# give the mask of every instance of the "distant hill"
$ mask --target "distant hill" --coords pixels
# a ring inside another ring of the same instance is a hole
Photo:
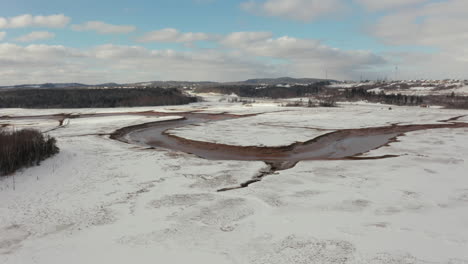
[[[0,88],[20,89],[22,88],[29,89],[41,89],[60,88],[79,87],[81,88],[90,86],[88,85],[87,85],[79,83],[45,83],[43,84],[27,84],[8,86],[0,86]]]
[[[20,89],[24,88],[43,89],[47,88],[48,89],[82,88],[91,87],[105,87],[109,88],[122,87],[142,87],[146,86],[153,87],[171,88],[176,87],[186,87],[215,86],[220,84],[227,85],[271,85],[288,84],[292,85],[297,84],[311,84],[323,81],[327,81],[326,79],[310,78],[300,78],[282,77],[280,78],[273,78],[251,79],[245,81],[233,82],[220,82],[202,81],[198,82],[186,81],[155,81],[131,83],[122,84],[114,83],[109,83],[90,85],[79,83],[54,83],[32,84],[27,84],[7,86],[0,86],[0,89]]]
[[[152,81],[148,82],[142,82],[129,84],[125,84],[123,85],[132,86],[130,85],[137,86],[154,86],[167,88],[178,87],[185,87],[197,85],[198,86],[210,85],[219,84],[216,82],[204,81],[200,82],[184,81]]]
[[[53,89],[57,89],[76,88],[97,87],[108,87],[108,88],[121,86],[120,84],[114,83],[107,83],[94,85],[90,85],[79,83],[45,83],[41,84],[27,84],[8,86],[0,86],[0,89]]]
[[[39,88],[59,88],[76,87],[85,87],[89,86],[84,84],[78,83],[45,83],[40,85]]]
[[[309,78],[296,78],[286,77],[282,77],[280,78],[275,78],[255,79],[250,79],[240,83],[249,84],[264,84],[268,85],[285,84],[310,84],[319,82],[324,81],[330,81],[325,79]]]
[[[92,86],[103,87],[116,87],[121,86],[120,84],[116,83],[103,83],[105,84],[94,85]]]

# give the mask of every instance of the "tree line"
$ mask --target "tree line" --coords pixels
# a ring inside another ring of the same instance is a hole
[[[75,89],[21,89],[0,91],[0,108],[93,108],[116,107],[149,106],[172,105],[187,104],[198,101],[196,97],[191,97],[186,95],[176,88],[139,88],[117,89],[119,88],[103,89],[73,88]]]
[[[347,99],[351,99],[366,100],[370,102],[378,102],[387,104],[402,105],[421,105],[424,101],[423,97],[419,96],[410,96],[399,94],[387,94],[383,91],[379,92],[381,93],[370,92],[363,88],[351,88],[353,89],[348,89],[344,91],[344,95]]]
[[[446,108],[459,109],[468,109],[468,96],[458,96],[453,92],[449,95],[430,95],[425,97],[425,101],[429,104],[445,106]]]
[[[233,94],[233,93],[241,97],[248,97],[271,98],[276,99],[281,98],[285,98],[304,97],[320,93],[323,89],[324,86],[329,84],[329,82],[319,82],[314,84],[304,85],[293,85],[289,87],[273,86],[260,87],[249,85],[222,85],[210,87],[201,87],[196,89],[196,92],[203,93]]]

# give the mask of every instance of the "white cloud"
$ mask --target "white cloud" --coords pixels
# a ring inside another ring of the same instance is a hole
[[[332,78],[352,78],[364,71],[369,71],[385,64],[385,59],[368,51],[346,51],[330,47],[316,40],[300,39],[284,36],[275,39],[270,32],[237,32],[224,36],[219,36],[215,38],[219,46],[211,49],[194,49],[190,51],[160,50],[153,50],[140,46],[121,46],[110,44],[97,46],[89,49],[75,49],[63,46],[37,45],[24,46],[5,43],[0,45],[0,72],[2,84],[49,82],[71,82],[100,83],[112,81],[117,82],[133,82],[145,80],[201,80],[230,81],[261,77],[276,77],[288,75],[295,77],[322,77],[326,68]],[[179,37],[187,33],[179,33],[175,40],[192,40],[195,38]]]
[[[2,41],[6,36],[6,32],[0,32],[0,41]]]
[[[50,39],[55,37],[55,34],[47,31],[36,31],[19,37],[15,39],[16,41],[23,42],[32,42],[37,40],[41,40]]]
[[[270,39],[273,35],[271,32],[235,32],[230,34],[223,38],[220,42],[224,45],[235,47],[236,46],[244,46],[250,44],[254,42]]]
[[[468,10],[468,1],[464,0],[448,0],[443,2],[426,3],[426,4],[417,8],[408,8],[393,12],[379,19],[375,26],[370,28],[370,33],[388,45],[397,46],[407,45],[416,46],[422,46],[430,49],[425,52],[423,48],[417,52],[408,52],[392,54],[388,57],[394,59],[396,64],[399,64],[404,78],[466,78],[466,70],[468,67],[468,16],[466,16],[466,10]]]
[[[46,62],[54,62],[58,60],[65,59],[69,57],[80,57],[84,56],[83,53],[78,50],[70,48],[60,45],[40,45],[34,44],[26,46],[22,46],[14,44],[8,43],[2,43],[0,46],[0,66],[7,62],[13,64],[11,65],[26,64],[31,63],[33,66],[36,62],[40,64],[42,63],[49,64]]]
[[[101,34],[124,34],[132,32],[136,30],[136,26],[126,25],[115,25],[109,24],[99,21],[88,21],[88,22],[78,25],[72,25],[72,29],[76,31],[95,31]]]
[[[387,9],[392,9],[397,8],[419,4],[429,1],[430,0],[353,0],[356,2],[362,5],[368,9],[369,10],[373,11],[377,11]]]
[[[6,18],[2,17],[0,17],[0,28],[6,28],[6,27],[8,24],[8,20]]]
[[[267,0],[260,3],[252,0],[241,3],[241,8],[252,13],[270,16],[275,16],[300,21],[311,21],[323,16],[339,12],[345,5],[344,0]]]
[[[388,54],[389,59],[396,58],[399,60],[394,64],[399,66],[399,77],[403,79],[444,79],[448,78],[461,79],[467,79],[468,57],[461,57],[451,52],[444,52],[444,51],[436,53],[420,52],[413,52],[395,52]]]
[[[335,15],[348,8],[349,1],[343,0],[329,0],[325,1],[321,0],[250,0],[241,3],[241,8],[246,11],[256,14],[261,15],[280,17],[287,19],[306,22],[309,22],[325,16]],[[431,0],[353,0],[351,1],[365,7],[369,11],[376,11],[389,10],[426,3]]]
[[[143,58],[149,55],[150,52],[146,48],[137,46],[121,46],[110,44],[101,45],[94,48],[88,52],[88,56],[94,57],[98,59],[115,59],[136,58]]]
[[[166,28],[164,29],[150,32],[136,40],[142,42],[155,42],[178,43],[189,43],[198,41],[211,40],[215,39],[216,37],[210,34],[204,33],[192,33],[194,32],[182,33],[176,29],[170,28]]]
[[[443,2],[431,3],[419,8],[407,9],[393,13],[382,18],[378,22],[371,30],[371,33],[382,40],[386,43],[392,45],[420,45],[439,48],[447,51],[451,50],[465,56],[468,55],[464,49],[468,44],[468,16],[466,16],[466,10],[468,10],[468,1],[462,0],[451,0]]]
[[[284,66],[290,68],[290,75],[303,76],[321,76],[326,69],[337,78],[350,78],[355,77],[362,71],[366,71],[371,68],[380,67],[387,62],[384,58],[369,51],[358,50],[346,51],[330,47],[317,40],[309,39],[301,39],[285,36],[277,38],[272,38],[271,33],[263,32],[239,32],[230,34],[220,41],[221,44],[228,48],[234,49],[248,57],[262,57],[275,59],[279,59],[285,62]]]
[[[79,50],[62,46],[34,45],[23,46],[5,43],[0,45],[0,85],[25,83],[63,82],[103,83],[111,81],[124,83],[146,80],[236,80],[246,78],[252,78],[256,76],[271,76],[274,71],[271,66],[238,56],[213,50],[206,50],[194,52],[180,52],[172,50],[151,50],[137,46],[119,46],[110,44],[99,46],[86,50]]]
[[[71,19],[63,14],[59,14],[46,16],[38,15],[40,16],[35,16],[28,14],[8,18],[0,17],[0,28],[13,28],[36,27],[59,28],[65,27],[69,23]]]

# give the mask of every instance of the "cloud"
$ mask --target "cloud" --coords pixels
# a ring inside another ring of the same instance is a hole
[[[19,37],[15,39],[16,41],[23,42],[32,42],[37,40],[41,40],[50,39],[55,37],[55,34],[47,31],[36,31]]]
[[[2,41],[6,36],[6,32],[0,32],[0,41]]]
[[[104,34],[124,34],[132,32],[136,30],[136,26],[126,25],[115,25],[109,24],[99,21],[88,21],[88,22],[78,25],[72,25],[72,29],[76,31],[96,31],[97,33]]]
[[[306,22],[312,21],[322,17],[340,13],[342,11],[347,9],[349,2],[354,2],[364,7],[369,11],[377,11],[388,10],[417,5],[419,4],[426,3],[431,0],[354,0],[346,2],[345,0],[329,0],[325,1],[321,0],[251,0],[241,3],[241,9],[254,14],[269,16],[280,17],[291,20]]]
[[[89,56],[99,59],[116,59],[137,58],[144,58],[151,54],[150,53],[149,50],[143,47],[135,46],[122,46],[110,44],[101,45],[94,48],[88,52]]]
[[[280,17],[293,20],[306,22],[314,20],[320,17],[338,12],[344,8],[345,4],[343,0],[329,0],[325,1],[321,0],[267,0],[260,3],[253,0],[241,3],[241,8],[246,11],[256,14]]]
[[[269,39],[274,35],[270,32],[235,32],[230,34],[223,38],[220,42],[224,45],[233,47],[238,46],[243,46],[251,44],[255,42],[256,42]]]
[[[81,51],[59,45],[30,45],[24,46],[8,43],[0,44],[0,75],[2,75],[2,84],[16,84],[28,82],[32,83],[36,83],[33,73],[42,72],[43,76],[36,81],[45,81],[49,77],[62,72],[66,68],[80,63],[85,56]],[[63,78],[70,78],[74,73],[71,71],[64,74]]]
[[[0,66],[1,84],[7,84],[47,82],[82,82],[86,83],[123,82],[135,82],[145,80],[195,80],[231,81],[261,77],[276,77],[288,75],[295,77],[322,77],[327,69],[331,78],[348,79],[358,76],[362,72],[367,72],[386,65],[386,59],[369,51],[350,50],[350,51],[333,48],[313,39],[300,39],[286,36],[274,38],[271,32],[235,32],[227,35],[210,38],[218,44],[215,48],[205,49],[194,48],[188,51],[178,51],[170,49],[150,49],[137,45],[131,46],[107,44],[85,49],[76,49],[58,45],[30,45],[24,46],[6,43],[0,44]],[[207,38],[206,36],[200,37],[195,33],[181,33],[176,30],[176,34],[158,38],[159,41],[174,41],[178,42],[193,41]]]
[[[36,62],[40,63],[53,62],[63,59],[77,57],[82,57],[83,53],[76,49],[70,48],[60,45],[47,45],[39,44],[41,45],[34,44],[23,46],[18,45],[9,43],[2,43],[0,46],[0,66],[6,62],[15,62],[15,64],[30,63],[34,64]]]
[[[393,52],[386,55],[390,58],[397,58],[398,62],[394,65],[399,65],[399,78],[404,79],[444,79],[448,78],[459,79],[466,79],[466,70],[468,67],[468,57],[460,57],[460,56],[451,52],[446,52],[444,51],[436,53],[420,52],[410,51],[412,52]]]
[[[346,51],[339,49],[330,47],[317,40],[309,39],[301,39],[285,36],[277,38],[272,38],[272,34],[267,32],[239,32],[228,35],[219,42],[226,47],[233,49],[248,57],[261,57],[274,59],[278,59],[284,61],[284,66],[290,68],[290,75],[303,76],[321,76],[326,69],[337,78],[353,78],[357,76],[362,72],[377,67],[387,64],[384,58],[369,51],[359,50]]]
[[[222,81],[227,80],[237,80],[244,77],[251,78],[258,76],[272,76],[275,71],[271,66],[254,60],[214,50],[207,50],[192,52],[183,52],[172,50],[152,50],[137,46],[123,46],[108,44],[82,50],[61,46],[39,45],[32,45],[24,46],[5,43],[0,45],[0,85],[25,83],[63,82],[103,83],[111,81],[123,83],[128,82],[136,82],[144,80],[208,80]]]
[[[191,33],[193,32],[183,33],[176,29],[170,28],[166,28],[164,29],[150,32],[137,39],[138,42],[155,42],[178,43],[189,43],[198,41],[211,40],[215,39],[215,36],[205,33]]]
[[[382,10],[399,8],[423,3],[430,1],[428,0],[353,0],[359,4],[363,5],[367,9],[371,11],[378,11]]]
[[[380,19],[376,25],[371,28],[370,33],[389,45],[417,45],[433,47],[447,51],[451,50],[458,53],[462,56],[467,56],[465,47],[468,45],[468,18],[465,11],[468,10],[468,2],[464,0],[448,0],[450,1],[431,3],[427,4],[422,7],[407,9],[392,13]]]
[[[65,27],[69,23],[71,19],[63,14],[59,14],[46,16],[38,15],[40,16],[35,16],[28,14],[8,18],[0,17],[0,28],[13,28],[36,27],[59,28]]]
[[[387,45],[394,46],[409,46],[426,47],[426,49],[422,48],[418,51],[393,53],[387,56],[394,59],[395,64],[399,64],[402,72],[403,78],[466,78],[466,70],[468,66],[468,21],[466,14],[466,10],[468,10],[468,2],[464,0],[449,0],[442,2],[433,2],[425,4],[416,8],[407,8],[392,12],[378,20],[376,24],[369,29],[369,33]]]

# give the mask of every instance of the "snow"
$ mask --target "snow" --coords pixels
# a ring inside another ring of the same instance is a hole
[[[137,125],[139,124],[169,120],[178,119],[182,117],[176,115],[172,116],[158,117],[153,116],[149,117],[141,116],[125,115],[120,116],[98,117],[93,117],[73,119],[67,119],[64,123],[64,127],[67,128],[60,131],[60,136],[70,136],[89,135],[94,134],[98,135],[101,134],[109,134],[122,127]]]
[[[465,110],[446,110],[431,108],[388,106],[379,104],[341,104],[342,107],[328,108],[310,108],[282,107],[283,111],[262,114],[252,117],[212,122],[187,126],[169,130],[169,134],[189,139],[230,145],[251,146],[280,146],[289,145],[295,142],[303,142],[328,133],[341,129],[360,128],[374,126],[388,126],[394,124],[424,124],[441,123],[439,121],[466,114]],[[248,112],[233,111],[237,113],[246,114]]]
[[[436,87],[411,87],[410,90],[419,91],[430,91],[434,89]]]
[[[446,94],[451,94],[453,92],[457,95],[468,95],[468,86],[461,86],[463,87],[454,88],[446,91]]]
[[[15,130],[15,129],[19,128],[23,129],[34,128],[44,132],[52,129],[58,126],[60,121],[39,119],[17,120],[9,120],[1,119],[0,117],[0,126],[3,124],[8,124],[7,129]]]
[[[311,128],[293,127],[282,127],[281,125],[256,123],[251,120],[240,120],[232,120],[221,122],[214,122],[204,125],[195,125],[187,126],[170,130],[169,133],[175,135],[185,138],[208,142],[218,143],[232,145],[248,146],[252,145],[265,146],[281,146],[290,144],[298,141],[303,142],[321,135],[325,132]],[[255,126],[255,134],[247,128],[253,125]]]
[[[188,253],[181,256],[178,250],[167,250],[163,247],[148,249],[132,249],[138,239],[139,232],[147,232],[151,225],[156,224],[152,232],[163,231],[166,217],[178,212],[185,202],[191,203],[192,198],[202,193],[200,200],[211,199],[211,190],[231,185],[237,185],[247,180],[265,165],[261,162],[206,161],[184,154],[173,155],[167,151],[150,151],[95,135],[81,136],[83,125],[93,123],[98,131],[109,132],[118,127],[147,122],[147,118],[140,118],[139,123],[132,118],[117,119],[113,116],[109,122],[89,122],[92,120],[71,121],[69,126],[51,132],[58,140],[61,151],[58,155],[43,162],[41,166],[30,168],[18,173],[15,177],[14,190],[12,177],[0,179],[0,231],[0,263],[80,263],[84,261],[122,263],[131,259],[125,254],[138,254],[143,251],[143,258],[149,261],[158,256],[163,260],[188,260],[192,258],[199,260],[208,259],[212,261],[218,258],[208,252]],[[155,205],[160,199],[181,206],[163,209],[163,215],[157,216],[160,212]],[[144,220],[149,213],[149,220]]]
[[[457,122],[467,122],[468,124],[468,115],[466,115],[462,117],[457,120]]]
[[[368,92],[380,93],[381,92],[385,90],[381,88],[375,88],[373,89],[368,90]]]
[[[358,83],[351,83],[333,84],[326,87],[331,88],[355,88],[368,85],[378,85],[378,87],[367,90],[371,92],[379,93],[383,91],[387,94],[399,94],[411,96],[441,95],[448,95],[453,92],[459,96],[468,96],[468,86],[463,82],[456,80],[411,80],[409,81],[393,81],[381,83],[376,82]],[[403,86],[409,88],[400,88]]]
[[[412,96],[416,96],[439,95],[449,95],[453,92],[458,96],[468,96],[468,86],[460,86],[453,88],[445,88],[445,84],[442,89],[435,87],[424,86],[418,87],[420,86],[411,87],[408,89],[397,89],[387,90],[382,88],[378,88],[370,89],[369,91],[377,92],[378,93],[383,91],[387,94],[399,94]]]
[[[354,88],[368,85],[372,85],[373,84],[372,82],[362,83],[357,82],[355,83],[339,83],[328,85],[327,88],[344,88],[342,89],[349,88]]]
[[[111,108],[80,108],[72,109],[74,108],[60,109],[32,109],[10,108],[0,108],[0,121],[5,116],[10,116],[14,117],[23,116],[54,115],[67,114],[95,114],[108,113],[119,114],[143,112],[153,111],[158,112],[178,112],[191,111],[198,110],[205,107],[205,103],[194,103],[196,104],[184,105],[165,106],[151,107],[133,107]],[[215,97],[218,99],[220,97]]]
[[[235,186],[249,179],[266,166],[261,162],[225,161],[204,160],[191,155],[164,150],[152,150],[111,140],[105,135],[121,127],[176,117],[163,118],[125,115],[67,120],[65,126],[50,132],[58,141],[61,152],[38,166],[23,170],[0,180],[0,263],[217,263],[352,263],[468,263],[468,179],[466,175],[468,154],[467,129],[440,129],[411,132],[388,146],[369,152],[363,156],[395,154],[401,157],[378,160],[328,161],[301,162],[295,167],[269,176],[247,188],[221,193],[215,191],[220,188]],[[467,115],[468,111],[403,107],[368,104],[344,104],[337,108],[282,108],[273,103],[255,104],[251,107],[218,102],[219,97],[214,96],[206,102],[188,106],[141,108],[137,110],[172,111],[186,109],[243,114],[264,113],[253,117],[210,123],[176,132],[180,135],[235,144],[284,144],[335,129],[386,125],[394,123],[433,123],[456,116]],[[102,109],[49,110],[1,109],[0,115],[54,114],[69,111],[76,113],[107,112]],[[52,126],[57,123],[44,120],[15,120],[16,126]],[[117,112],[127,113],[130,109],[108,109]]]
[[[275,237],[294,237],[302,243],[308,240],[303,237],[320,238],[324,241],[331,241],[344,247],[341,252],[346,251],[347,247],[352,247],[351,251],[363,252],[372,256],[382,255],[382,249],[386,250],[384,259],[397,259],[396,263],[449,263],[449,260],[461,260],[467,260],[468,229],[466,212],[468,197],[466,168],[466,158],[468,154],[468,148],[459,144],[465,142],[468,129],[453,130],[446,129],[411,132],[398,142],[365,155],[372,156],[391,154],[404,155],[393,159],[357,161],[301,162],[296,167],[265,179],[261,183],[239,191],[248,196],[254,196],[273,207],[273,212],[263,218],[260,233],[275,230]],[[366,257],[360,256],[355,258],[353,263],[395,263],[369,261]],[[413,258],[414,262],[402,261]],[[270,249],[269,254],[276,254]]]

